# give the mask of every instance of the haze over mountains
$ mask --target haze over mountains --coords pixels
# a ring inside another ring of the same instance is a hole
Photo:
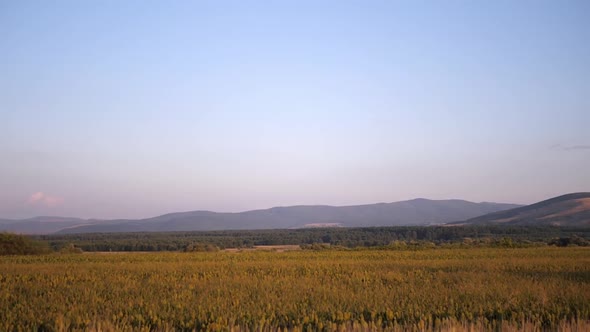
[[[526,206],[500,203],[477,203],[461,200],[438,200],[418,199],[389,203],[382,203],[339,207],[320,205],[279,207],[235,213],[222,213],[207,211],[197,211],[173,213],[145,219],[126,219],[104,220],[57,217],[38,217],[20,220],[0,219],[0,231],[30,234],[112,232],[154,232],[264,229],[279,229],[313,227],[363,227],[386,226],[410,226],[443,224],[456,225],[484,225],[491,224],[514,225],[590,226],[590,193],[571,193]]]
[[[73,233],[106,232],[144,232],[257,229],[277,229],[325,226],[360,227],[385,226],[402,226],[439,224],[468,219],[489,213],[518,207],[521,205],[483,202],[477,203],[461,200],[440,200],[415,199],[401,202],[336,207],[332,206],[301,206],[279,207],[235,213],[220,213],[208,211],[194,211],[168,214],[152,218],[133,220],[126,219],[118,220],[88,220],[73,218],[49,217],[39,217],[21,220],[0,220],[0,230],[28,234]]]

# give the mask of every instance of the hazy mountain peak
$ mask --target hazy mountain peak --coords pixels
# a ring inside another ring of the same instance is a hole
[[[562,195],[529,205],[516,208],[504,211],[500,211],[469,219],[460,224],[497,224],[520,225],[543,225],[566,226],[575,226],[590,225],[590,192],[580,192]]]

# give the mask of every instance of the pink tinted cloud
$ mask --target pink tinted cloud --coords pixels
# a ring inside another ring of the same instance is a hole
[[[41,205],[52,208],[62,204],[63,202],[63,198],[46,194],[42,192],[36,192],[31,195],[27,201],[28,204],[33,205]]]

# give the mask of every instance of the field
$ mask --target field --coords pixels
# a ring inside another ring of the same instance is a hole
[[[590,249],[543,247],[518,249],[478,248],[459,249],[389,250],[263,251],[175,253],[124,253],[113,255],[97,253],[0,257],[0,331],[125,330],[241,330],[280,331],[317,330],[440,330],[539,329],[590,330]]]

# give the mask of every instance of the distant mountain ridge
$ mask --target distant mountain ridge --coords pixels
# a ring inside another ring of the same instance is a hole
[[[590,192],[582,192],[568,194],[556,197],[533,204],[503,211],[496,212],[469,219],[463,222],[453,223],[454,224],[483,225],[486,224],[500,224],[526,226],[532,225],[571,226],[590,226]]]
[[[39,216],[31,218],[19,220],[4,219],[0,219],[0,231],[4,231],[28,234],[46,234],[53,233],[64,228],[87,223],[90,221],[78,218],[74,218],[50,216]]]
[[[147,219],[88,220],[73,218],[47,217],[39,217],[21,220],[0,220],[0,231],[7,231],[32,234],[114,232],[146,232],[227,230],[300,228],[315,224],[338,224],[344,227],[402,226],[439,224],[468,219],[485,214],[513,208],[521,206],[514,204],[492,203],[476,203],[463,200],[431,200],[419,198],[400,202],[347,206],[307,205],[282,207],[233,213],[222,213],[207,211],[196,211],[171,213]]]

